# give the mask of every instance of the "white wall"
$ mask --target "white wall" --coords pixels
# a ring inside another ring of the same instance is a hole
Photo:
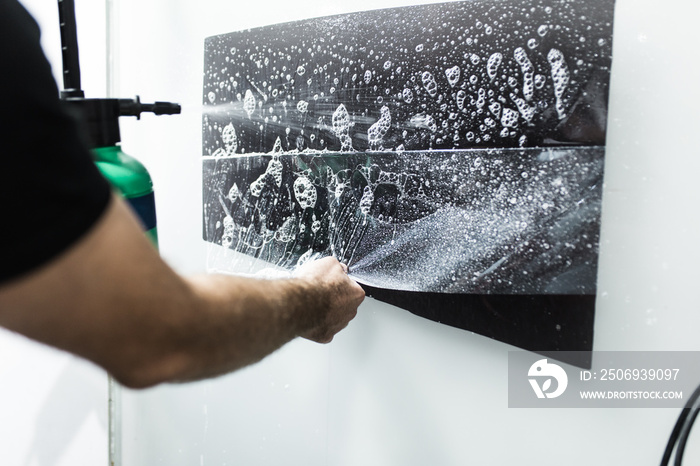
[[[7,466],[106,465],[108,453],[107,438],[107,375],[91,364],[4,330],[0,328],[0,463]],[[104,3],[86,0],[75,0],[81,50],[83,87],[90,96],[104,95],[106,85],[105,62]],[[42,29],[42,45],[52,65],[55,77],[61,77],[61,54],[57,2],[48,0],[21,0],[22,4],[33,14]]]
[[[657,409],[523,410],[507,409],[507,351],[514,348],[470,333],[429,322],[387,305],[368,300],[351,326],[328,347],[297,340],[258,365],[220,379],[183,386],[167,386],[126,396],[124,458],[127,465],[177,464],[266,465],[279,464],[322,465],[607,464],[658,464],[678,411]],[[692,1],[617,0],[614,51],[595,346],[599,350],[700,350],[696,287],[700,257],[700,182],[700,157],[694,138],[698,124],[700,65],[696,58],[695,19],[700,8]],[[202,271],[205,248],[200,238],[200,107],[204,36],[290,20],[374,8],[407,5],[409,1],[387,0],[345,2],[324,0],[235,2],[220,0],[190,2],[122,0],[121,7],[121,93],[141,93],[145,99],[175,100],[184,104],[183,116],[154,119],[125,127],[125,148],[148,161],[155,179],[163,254],[181,271]],[[700,437],[695,437],[688,448],[686,465],[700,459]]]

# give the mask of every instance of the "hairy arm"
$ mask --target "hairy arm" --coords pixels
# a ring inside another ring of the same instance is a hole
[[[89,233],[65,253],[32,274],[0,286],[0,325],[29,337],[87,358],[103,367],[122,383],[131,387],[145,387],[168,381],[194,380],[225,373],[255,362],[299,335],[317,342],[327,342],[352,319],[364,297],[361,287],[348,278],[343,267],[334,259],[328,258],[310,263],[299,269],[295,278],[288,280],[259,280],[217,275],[186,278],[177,274],[164,263],[146,239],[133,215],[121,200],[115,197],[104,216]]]

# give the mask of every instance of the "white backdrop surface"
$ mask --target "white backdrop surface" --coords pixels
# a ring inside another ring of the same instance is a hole
[[[211,381],[125,393],[123,420],[123,465],[438,465],[492,464],[583,465],[658,464],[678,411],[657,409],[519,410],[507,408],[507,352],[515,348],[471,333],[430,322],[382,303],[367,299],[355,321],[327,347],[298,339],[257,365]],[[700,70],[695,33],[700,6],[688,0],[618,0],[616,12],[594,349],[602,350],[700,350],[697,286],[700,257],[700,182],[700,152],[695,138],[700,117]],[[200,0],[196,2],[119,0],[116,5],[118,65],[115,83],[118,96],[141,95],[143,101],[165,100],[183,103],[183,115],[123,122],[124,150],[145,162],[153,175],[156,191],[161,248],[165,258],[181,273],[204,272],[207,247],[201,239],[201,92],[204,37],[307,17],[413,4],[398,0],[341,2],[314,0],[301,2]],[[85,364],[4,333],[0,335],[0,450],[3,464],[106,464],[106,445],[103,420],[89,397],[79,405],[69,405],[101,372]],[[700,435],[691,438],[685,464],[700,462]],[[104,59],[83,57],[84,77],[104,69]],[[70,374],[67,392],[51,392],[50,385],[64,379],[61,369]],[[56,410],[45,410],[46,400],[59,400]],[[68,439],[59,431],[77,423]],[[25,1],[43,9],[54,2]],[[87,379],[67,369],[76,363]],[[58,429],[46,430],[49,422],[58,422]]]
[[[368,299],[354,322],[327,347],[297,340],[256,366],[219,379],[190,385],[163,387],[126,397],[124,459],[127,465],[173,464],[436,465],[493,464],[657,464],[678,411],[653,409],[521,410],[507,409],[507,345],[418,318],[406,312]],[[700,159],[695,138],[700,100],[700,65],[695,57],[694,19],[700,8],[691,1],[672,0],[661,5],[652,1],[618,0],[616,12],[596,324],[595,348],[602,350],[699,350],[697,290],[700,222],[698,212]],[[143,98],[183,102],[183,116],[125,126],[125,148],[149,161],[157,186],[163,254],[182,271],[201,271],[206,252],[201,240],[200,156],[201,88],[204,38],[211,35],[308,17],[411,4],[403,1],[322,1],[286,2],[267,0],[250,3],[207,0],[198,2],[122,1],[120,13],[120,81],[122,95],[141,93]],[[697,462],[700,440],[690,444],[686,464]]]

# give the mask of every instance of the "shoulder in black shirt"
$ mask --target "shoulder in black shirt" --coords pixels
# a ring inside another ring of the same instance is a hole
[[[110,198],[110,187],[95,167],[88,149],[82,141],[77,124],[67,112],[58,96],[58,90],[51,73],[51,68],[41,49],[39,28],[34,20],[16,0],[0,0],[0,216],[1,220],[0,247],[0,283],[19,277],[46,263],[70,247],[94,225],[106,208]]]

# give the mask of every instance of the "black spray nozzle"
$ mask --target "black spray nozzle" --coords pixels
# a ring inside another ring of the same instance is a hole
[[[119,112],[120,116],[135,116],[139,119],[142,112],[149,112],[158,115],[162,115],[181,114],[181,106],[176,103],[167,102],[141,103],[139,96],[134,99],[119,99]]]
[[[77,97],[64,97],[65,101],[78,111],[84,124],[84,129],[92,148],[110,146],[121,141],[118,120],[120,116],[135,116],[139,119],[142,112],[151,112],[157,115],[178,114],[182,111],[179,104],[167,102],[156,102],[152,104],[142,104],[138,96],[134,99],[88,99]]]

